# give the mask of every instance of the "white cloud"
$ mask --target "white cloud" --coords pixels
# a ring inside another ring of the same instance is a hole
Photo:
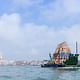
[[[58,22],[62,24],[63,24],[62,20],[63,21],[65,22],[63,23],[71,24],[73,20],[74,21],[76,22],[76,17],[78,19],[79,18],[80,10],[80,3],[79,5],[80,1],[80,0],[57,0],[55,1],[54,1],[46,5],[41,6],[40,9],[40,18],[39,16],[40,21],[41,21],[45,23],[54,24],[56,22],[57,23]]]
[[[72,49],[74,53],[75,46],[73,45],[75,45],[75,41],[78,41],[80,45],[80,36],[79,38],[80,30],[79,32],[80,28],[80,24],[74,25],[70,28],[66,28],[66,27],[59,30],[55,30],[53,27],[49,27],[45,25],[37,25],[33,23],[26,23],[22,26],[20,25],[21,21],[20,15],[15,13],[15,14],[8,15],[6,14],[0,17],[0,49],[3,53],[3,57],[4,56],[9,59],[46,59],[48,58],[48,54],[51,50],[52,53],[55,49],[58,43],[62,42],[63,41],[67,41]]]
[[[4,14],[4,15],[0,17],[0,34],[1,38],[5,39],[6,40],[14,40],[19,37],[21,33],[19,24],[20,22],[20,18],[18,14],[14,14],[10,15]]]
[[[10,13],[19,13],[23,19],[23,21],[24,23],[24,20],[30,22],[34,21],[32,22],[36,23],[41,24],[56,25],[61,24],[60,26],[64,25],[68,24],[66,25],[74,24],[74,22],[77,23],[79,23],[79,18],[80,20],[79,16],[80,12],[80,8],[78,7],[80,7],[79,2],[80,4],[80,0],[52,0],[54,1],[50,0],[52,1],[47,0],[49,1],[43,0],[11,0],[13,1],[9,0],[5,2],[4,7],[2,3],[1,8],[1,13],[5,13],[3,12]],[[9,4],[11,5],[8,5]]]
[[[64,6],[66,10],[69,14],[73,14],[80,13],[80,0],[64,0]]]
[[[45,6],[43,6],[41,7],[41,11],[40,12],[41,12],[41,16],[40,16],[41,18],[43,17],[43,18],[45,18],[45,20],[51,21],[52,22],[56,20],[64,18],[65,15],[66,14],[66,11],[65,11],[63,0],[58,0],[54,2],[54,1]],[[43,10],[43,11],[42,11]],[[41,16],[42,16],[42,17]]]

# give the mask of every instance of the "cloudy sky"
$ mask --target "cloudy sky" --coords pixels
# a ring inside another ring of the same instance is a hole
[[[42,59],[49,59],[48,56],[49,52],[51,52],[53,53],[58,43],[59,44],[60,42],[67,41],[68,43],[68,44],[72,50],[73,53],[75,53],[75,42],[78,41],[79,46],[80,44],[80,0],[0,0],[0,53],[2,53],[3,57],[3,59],[10,60],[12,59],[17,60],[25,60]],[[79,51],[80,53],[80,50]]]

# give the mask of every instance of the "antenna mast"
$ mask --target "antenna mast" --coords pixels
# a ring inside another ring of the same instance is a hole
[[[78,54],[78,44],[76,40],[76,54]]]

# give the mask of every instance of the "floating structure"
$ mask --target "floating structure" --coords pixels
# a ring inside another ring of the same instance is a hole
[[[78,45],[76,41],[76,53],[74,54],[72,54],[72,52],[68,45],[67,46],[67,42],[63,42],[59,44],[56,49],[54,53],[53,54],[53,58],[50,53],[49,55],[50,59],[48,63],[46,64],[42,64],[41,67],[63,67],[74,68],[74,67],[77,68],[78,67],[79,69],[80,65],[78,61],[78,55],[79,57],[78,50]],[[66,69],[67,68],[65,68],[65,69]]]
[[[72,53],[66,42],[62,42],[64,43],[59,44],[56,49],[54,53],[53,54],[53,59],[52,59],[55,64],[63,63],[65,61],[69,58],[70,54],[72,54]]]

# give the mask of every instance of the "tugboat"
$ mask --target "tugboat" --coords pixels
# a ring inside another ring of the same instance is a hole
[[[78,61],[78,55],[79,57],[78,50],[78,45],[76,41],[76,54],[72,54],[72,53],[66,42],[62,42],[64,43],[59,44],[55,51],[53,55],[53,58],[49,52],[49,55],[50,59],[45,65],[44,63],[40,65],[42,66],[40,67],[54,67],[62,69],[76,69],[80,68],[80,65]]]

